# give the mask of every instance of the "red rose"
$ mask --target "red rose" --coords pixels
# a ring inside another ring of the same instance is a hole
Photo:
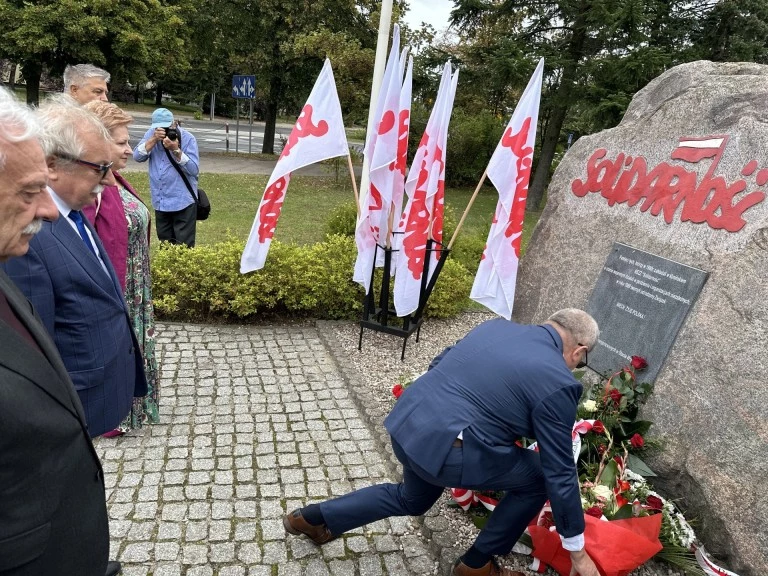
[[[622,480],[618,480],[617,483],[617,488],[618,492],[625,492],[629,490],[631,486],[630,486],[629,482]]]
[[[603,423],[599,420],[595,420],[592,427],[592,431],[597,434],[604,434],[605,432],[605,427]]]
[[[600,507],[596,506],[591,507],[585,511],[586,514],[594,517],[600,519],[603,515],[603,513]]]
[[[641,356],[633,355],[631,359],[631,363],[632,367],[636,370],[640,370],[645,369],[648,365],[646,359]]]
[[[625,465],[624,459],[620,456],[617,455],[613,457],[613,459],[616,463],[619,469],[622,470],[624,469]]]
[[[551,527],[555,526],[554,518],[551,512],[545,512],[542,517],[539,521],[539,525],[544,527],[548,529]]]
[[[617,508],[621,508],[629,503],[628,499],[621,495],[622,494],[617,494],[616,496]]]
[[[653,495],[649,495],[646,500],[647,506],[654,510],[662,510],[663,506],[663,501],[658,497]]]
[[[634,448],[638,449],[643,447],[644,445],[644,440],[642,436],[640,434],[636,433],[631,437],[630,442],[631,446]]]
[[[620,403],[622,398],[622,394],[615,388],[611,388],[609,392],[609,396],[617,407]]]
[[[402,385],[398,383],[392,388],[392,392],[395,397],[398,398],[403,394],[404,389]]]

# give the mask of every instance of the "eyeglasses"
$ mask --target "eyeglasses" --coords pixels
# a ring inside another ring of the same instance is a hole
[[[114,162],[110,162],[107,164],[100,164],[87,161],[75,158],[65,155],[57,155],[59,158],[73,162],[82,165],[86,166],[90,168],[99,173],[101,178],[104,178],[109,170],[110,170]]]
[[[581,361],[576,365],[576,368],[582,368],[587,367],[588,363],[588,351],[585,346],[584,359]],[[578,346],[584,346],[583,344],[577,343]]]

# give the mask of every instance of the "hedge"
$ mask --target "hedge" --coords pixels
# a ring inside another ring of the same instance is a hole
[[[356,319],[362,314],[363,289],[351,279],[356,253],[354,238],[329,234],[324,242],[302,246],[273,242],[265,267],[261,270],[243,275],[238,270],[244,242],[232,239],[219,243],[190,249],[183,245],[163,244],[153,258],[153,290],[155,310],[158,317],[173,320],[250,319],[271,315],[336,319]],[[462,265],[449,258],[444,267],[425,311],[425,316],[444,317],[455,315],[466,307],[473,279]],[[380,273],[375,284],[380,285]]]

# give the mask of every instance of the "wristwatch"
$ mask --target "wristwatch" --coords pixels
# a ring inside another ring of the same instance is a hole
[[[172,151],[172,153],[180,159],[182,154],[182,153],[181,149],[177,149]]]

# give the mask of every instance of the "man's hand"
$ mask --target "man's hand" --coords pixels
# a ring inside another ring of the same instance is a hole
[[[180,148],[178,140],[171,140],[166,137],[164,137],[162,141],[164,147],[172,153],[178,151]]]
[[[570,556],[572,564],[572,568],[569,576],[576,576],[577,574],[580,576],[601,576],[595,564],[586,552],[583,550],[570,552]]]
[[[159,142],[163,142],[166,138],[166,133],[165,128],[155,128],[154,132],[145,142],[145,148],[148,152]]]

